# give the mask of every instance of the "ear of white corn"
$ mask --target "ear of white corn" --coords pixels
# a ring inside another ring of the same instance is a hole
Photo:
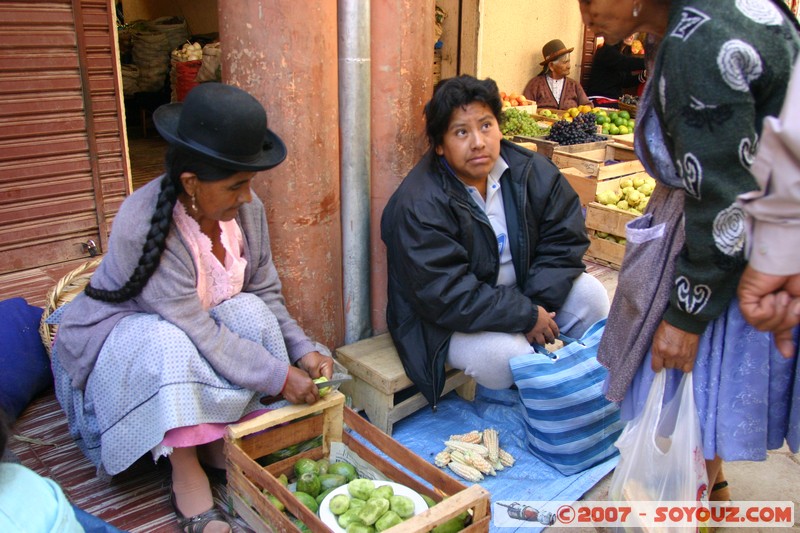
[[[479,470],[482,474],[487,475],[496,475],[496,473],[490,462],[485,458],[477,454],[472,452],[465,453],[468,464],[469,464]]]
[[[448,440],[444,444],[448,447],[466,452],[471,452],[476,453],[484,457],[488,456],[488,450],[485,445]]]
[[[513,456],[509,453],[501,448],[499,450],[498,457],[503,466],[509,467],[513,466],[515,460]]]
[[[467,433],[456,435],[450,435],[449,440],[465,442],[472,443],[480,443],[482,438],[482,433],[476,430],[474,430]]]
[[[498,460],[499,448],[499,436],[497,430],[492,428],[483,430],[483,445],[487,447],[489,460],[493,462]]]
[[[451,457],[449,451],[443,450],[436,455],[434,459],[436,466],[443,468],[451,461]]]
[[[480,471],[473,467],[456,461],[452,461],[446,466],[459,476],[468,481],[475,482],[483,480],[484,478]]]

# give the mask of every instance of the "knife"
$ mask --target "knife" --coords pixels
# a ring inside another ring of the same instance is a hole
[[[352,376],[345,374],[335,374],[333,379],[326,381],[315,383],[318,390],[330,387],[338,388],[341,384],[352,380]],[[281,394],[275,396],[265,396],[260,398],[260,403],[264,405],[269,405],[284,399],[283,395]]]

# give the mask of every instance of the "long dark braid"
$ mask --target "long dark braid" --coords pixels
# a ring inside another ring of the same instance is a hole
[[[137,265],[128,281],[121,288],[114,290],[97,289],[88,284],[85,291],[88,296],[94,299],[112,303],[121,303],[139,295],[159,265],[161,256],[165,248],[171,225],[174,207],[183,188],[180,177],[184,172],[192,172],[202,181],[216,181],[230,176],[236,172],[218,167],[198,156],[171,146],[168,150],[165,158],[166,174],[162,179],[161,186],[155,209],[150,221],[150,227]]]

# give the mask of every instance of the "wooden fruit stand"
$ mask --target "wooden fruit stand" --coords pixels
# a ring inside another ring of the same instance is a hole
[[[277,478],[282,474],[291,475],[294,463],[302,457],[318,460],[329,457],[331,444],[339,441],[391,480],[406,486],[437,501],[436,505],[387,530],[392,533],[427,532],[466,511],[471,513],[471,523],[462,530],[468,533],[488,532],[491,518],[490,494],[478,484],[467,487],[376,428],[352,410],[344,406],[345,396],[336,390],[313,405],[295,405],[269,412],[250,420],[228,427],[224,446],[226,458],[229,496],[237,513],[257,532],[295,532],[299,530],[289,517],[270,503],[264,492],[270,493],[285,505],[287,511],[299,519],[314,533],[327,533],[331,531],[316,514],[302,504]],[[280,450],[321,436],[321,445],[263,467],[256,460]],[[367,445],[364,441],[394,461],[390,462]]]
[[[586,259],[618,270],[621,265],[625,251],[625,245],[599,237],[598,232],[620,237],[624,237],[626,233],[625,228],[626,224],[637,217],[638,215],[594,202],[587,204],[586,217],[586,226],[590,241],[590,245],[585,255]]]

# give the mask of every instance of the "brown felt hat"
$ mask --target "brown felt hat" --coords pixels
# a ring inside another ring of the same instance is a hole
[[[572,52],[574,48],[567,49],[562,41],[558,39],[554,39],[545,44],[542,50],[542,54],[544,59],[539,65],[544,66],[565,54]]]

